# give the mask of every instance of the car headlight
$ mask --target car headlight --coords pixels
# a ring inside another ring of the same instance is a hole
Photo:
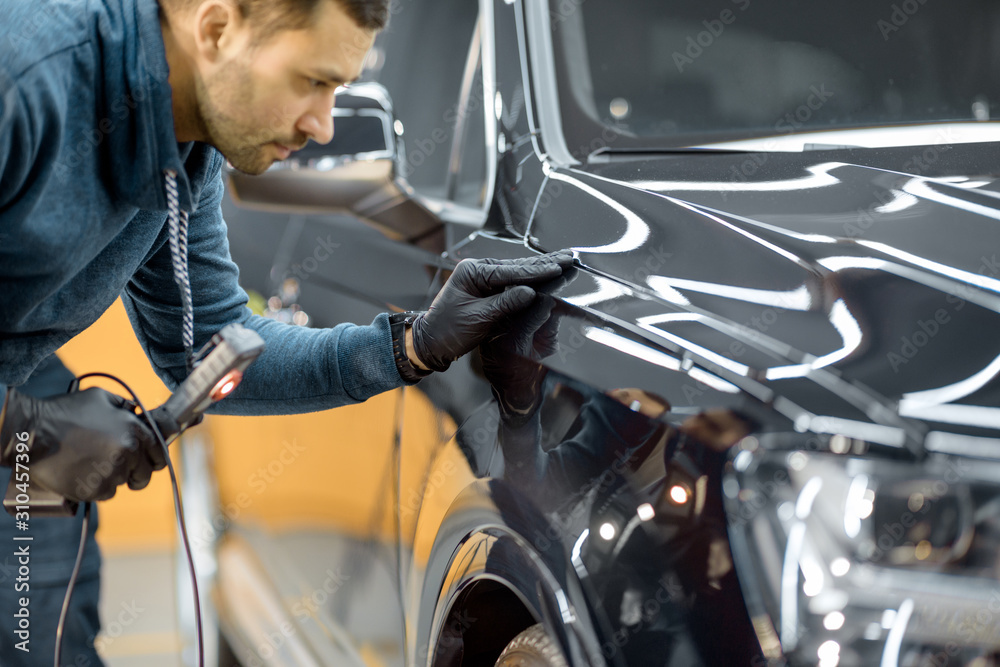
[[[773,434],[744,440],[733,450],[723,481],[731,544],[745,598],[765,656],[790,659],[794,664],[913,666],[996,665],[1000,646],[1000,463],[934,455],[921,463],[868,454],[866,443],[837,435],[823,439],[799,434]]]

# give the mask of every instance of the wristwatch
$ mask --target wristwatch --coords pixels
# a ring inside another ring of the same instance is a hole
[[[395,363],[401,378],[408,383],[415,383],[433,371],[421,369],[412,364],[406,353],[406,331],[417,317],[423,313],[407,311],[390,314],[389,319]]]

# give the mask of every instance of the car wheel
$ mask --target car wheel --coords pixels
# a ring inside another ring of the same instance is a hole
[[[519,633],[504,649],[494,667],[568,667],[560,651],[556,642],[546,633],[542,624],[536,624]]]

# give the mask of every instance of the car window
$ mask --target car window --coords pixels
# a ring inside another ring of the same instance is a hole
[[[451,175],[447,196],[458,203],[477,208],[483,207],[486,188],[487,171],[486,166],[487,155],[485,140],[484,96],[482,70],[482,52],[477,42],[469,49],[470,69],[474,68],[468,86],[464,88],[458,111],[459,115],[452,152]]]
[[[570,146],[587,145],[593,136],[619,148],[687,145],[715,137],[722,140],[839,129],[938,122],[981,122],[996,119],[1000,111],[1000,6],[986,0],[961,0],[955,3],[872,3],[860,0],[837,3],[766,3],[748,0],[684,0],[680,2],[590,0],[567,12],[554,0],[550,10],[565,126]]]
[[[402,162],[402,174],[419,194],[437,198],[445,196],[450,151],[459,114],[459,102],[463,74],[478,15],[478,3],[465,0],[409,0],[394,4],[394,12],[387,28],[377,38],[375,49],[378,65],[366,75],[383,84],[391,94],[396,115],[403,128],[404,155]]]

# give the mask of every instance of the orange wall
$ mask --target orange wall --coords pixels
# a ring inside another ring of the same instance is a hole
[[[119,299],[96,323],[61,348],[59,354],[66,365],[76,374],[99,371],[116,375],[129,384],[147,408],[151,409],[166,400],[170,392],[154,373],[133,333],[122,304]],[[162,471],[154,475],[149,485],[141,491],[133,491],[122,485],[112,500],[100,503],[100,526],[97,537],[107,551],[156,549],[173,545],[175,520],[168,473]],[[122,396],[127,393],[114,382],[99,379],[84,380],[83,386],[101,386]]]

